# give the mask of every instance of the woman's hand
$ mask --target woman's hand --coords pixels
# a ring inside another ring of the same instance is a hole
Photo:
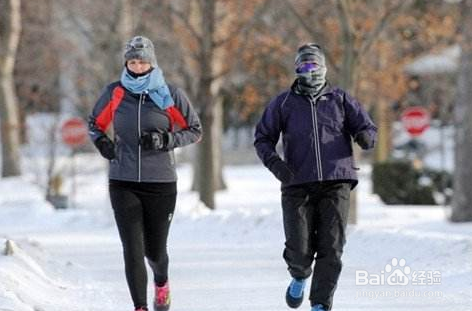
[[[94,143],[97,148],[102,156],[107,159],[110,160],[114,159],[115,157],[114,143],[106,136],[102,136],[100,137],[94,141]]]
[[[140,142],[141,145],[143,149],[148,150],[165,150],[167,149],[168,141],[169,141],[168,134],[167,132],[149,131],[143,131],[141,135]]]

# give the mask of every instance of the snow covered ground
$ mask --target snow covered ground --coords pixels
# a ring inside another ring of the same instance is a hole
[[[77,191],[73,209],[55,211],[43,198],[42,190],[30,182],[35,176],[0,180],[0,311],[86,311],[129,311],[133,309],[124,278],[121,250],[107,195],[107,181],[104,162],[95,155],[83,155],[78,160]],[[179,196],[169,244],[171,285],[173,297],[172,310],[181,311],[276,311],[289,310],[283,300],[289,276],[282,258],[283,236],[278,182],[261,166],[235,166],[226,168],[224,172],[229,190],[218,193],[217,198],[218,210],[211,212],[199,205],[197,195],[190,192],[191,168],[184,164],[179,169]],[[461,311],[472,310],[472,224],[452,224],[446,221],[448,210],[440,207],[386,207],[375,196],[370,194],[369,166],[361,169],[361,180],[358,193],[359,225],[349,227],[349,235],[344,257],[344,268],[335,298],[334,311],[382,310]],[[9,249],[13,254],[4,255],[6,240],[11,240]],[[300,310],[309,310],[309,302],[305,301]],[[149,286],[149,303],[152,298]]]

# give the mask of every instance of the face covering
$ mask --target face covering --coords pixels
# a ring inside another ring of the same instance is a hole
[[[325,63],[325,57],[324,53],[318,45],[311,43],[302,46],[298,49],[295,61],[295,73],[297,77],[298,87],[302,93],[309,94],[315,94],[319,93],[326,83],[326,77],[327,69]]]
[[[299,82],[303,85],[309,88],[313,88],[315,91],[319,91],[323,87],[326,82],[326,67],[323,67],[316,63],[313,62],[301,63],[296,69],[296,74],[299,79]]]

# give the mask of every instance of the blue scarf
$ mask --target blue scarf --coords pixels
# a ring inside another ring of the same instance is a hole
[[[162,71],[158,66],[149,73],[143,76],[135,77],[131,76],[125,67],[121,76],[121,82],[124,87],[130,91],[135,94],[141,94],[147,91],[151,99],[157,106],[163,110],[174,105],[169,89],[164,79]]]

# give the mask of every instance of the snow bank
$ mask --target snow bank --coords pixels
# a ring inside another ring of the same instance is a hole
[[[0,310],[5,311],[34,311],[45,310],[42,306],[48,306],[48,310],[62,310],[53,306],[65,303],[64,294],[69,285],[61,281],[54,279],[44,270],[48,263],[51,259],[39,254],[42,251],[38,245],[32,242],[25,242],[17,243],[8,239],[9,249],[9,255],[5,255],[5,247],[2,248],[2,255],[0,255],[0,294]],[[0,239],[0,245],[7,245],[7,240]]]

